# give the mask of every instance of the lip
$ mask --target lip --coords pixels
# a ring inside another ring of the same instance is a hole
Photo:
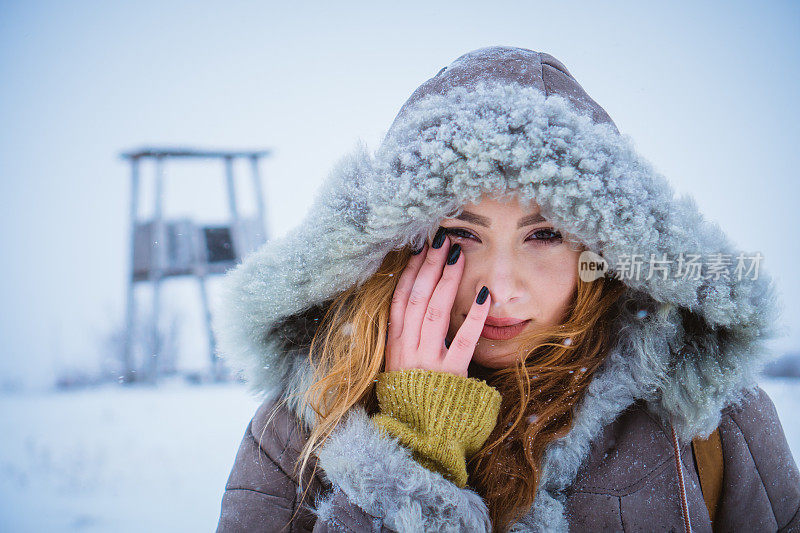
[[[509,326],[496,326],[485,323],[480,336],[491,340],[507,340],[517,336],[519,334],[526,328],[530,320],[526,320]]]
[[[511,317],[497,317],[487,316],[485,323],[492,326],[510,326],[525,322],[525,320]]]

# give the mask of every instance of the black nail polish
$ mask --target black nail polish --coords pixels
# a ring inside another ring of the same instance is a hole
[[[443,244],[445,239],[445,228],[440,226],[437,231],[432,242],[432,248],[436,249],[440,248]]]
[[[423,244],[419,249],[412,251],[412,255],[417,255],[421,253],[423,250],[425,245],[423,242]]]
[[[456,243],[451,246],[448,254],[447,261],[446,261],[448,265],[452,265],[457,262],[461,249],[460,244]]]
[[[476,303],[480,305],[484,303],[489,293],[488,287],[484,286],[483,286],[481,290],[479,292],[476,299]]]

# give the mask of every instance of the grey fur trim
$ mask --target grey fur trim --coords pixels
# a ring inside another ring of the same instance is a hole
[[[317,521],[324,523],[333,521],[331,520],[335,515],[335,509],[336,503],[333,497],[337,494],[335,490],[328,493],[321,492],[315,496],[314,506],[308,505],[308,510],[315,515]]]
[[[568,531],[568,524],[564,515],[564,508],[563,503],[553,497],[545,491],[540,490],[530,512],[518,522],[510,528],[509,533],[525,533],[529,532],[552,533],[563,533]]]
[[[315,502],[314,507],[307,506],[309,511],[316,516],[316,522],[320,524],[326,524],[330,530],[348,532],[369,530],[374,532],[389,531],[383,526],[382,519],[372,516],[355,509],[351,509],[354,505],[349,501],[347,495],[337,487],[329,493],[322,492],[315,495]]]
[[[398,532],[441,531],[491,531],[487,507],[481,497],[469,488],[462,489],[435,472],[428,470],[413,459],[409,450],[402,446],[396,438],[386,438],[372,422],[362,407],[354,407],[318,452],[319,464],[328,480],[346,494],[349,500],[371,515],[381,518],[386,526]],[[322,501],[318,513],[329,512]]]

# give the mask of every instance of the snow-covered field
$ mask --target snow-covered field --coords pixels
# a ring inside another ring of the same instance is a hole
[[[111,386],[75,392],[0,395],[0,532],[117,531],[213,531],[216,527],[223,489],[242,435],[258,404],[240,384],[192,386],[174,382],[156,388]],[[761,384],[775,402],[795,457],[800,457],[800,380],[768,380]]]
[[[0,396],[0,532],[107,531],[120,532],[171,531],[214,531],[217,522],[222,494],[240,440],[258,404],[240,384],[192,386],[175,383],[154,388],[109,386],[101,389],[45,394]]]

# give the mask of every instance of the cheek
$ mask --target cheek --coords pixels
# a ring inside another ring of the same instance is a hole
[[[578,281],[577,255],[565,255],[565,257],[556,258],[552,261],[545,262],[538,265],[533,269],[529,278],[530,283],[529,289],[538,312],[540,322],[548,325],[558,323],[574,292]]]

